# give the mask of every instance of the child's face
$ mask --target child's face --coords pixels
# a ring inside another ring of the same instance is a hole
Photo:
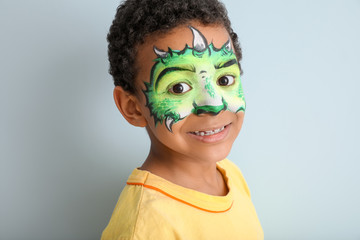
[[[227,156],[235,139],[240,131],[244,116],[245,104],[240,78],[240,72],[235,54],[227,31],[221,26],[210,25],[204,26],[193,22],[187,26],[177,27],[169,33],[162,35],[153,35],[147,39],[146,43],[138,48],[137,59],[138,73],[136,83],[141,90],[140,101],[142,112],[148,123],[148,130],[153,146],[164,147],[173,153],[188,157],[218,161]]]

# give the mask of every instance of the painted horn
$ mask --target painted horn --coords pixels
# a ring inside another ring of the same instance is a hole
[[[227,51],[231,51],[232,49],[231,42],[230,38],[225,44],[225,47]]]
[[[192,30],[193,36],[193,49],[199,52],[203,52],[204,51],[208,48],[208,44],[206,39],[201,32],[200,32],[196,29],[191,26],[188,27]]]
[[[166,51],[160,50],[154,46],[154,48],[153,48],[156,55],[161,58],[165,58],[169,55],[168,54]]]

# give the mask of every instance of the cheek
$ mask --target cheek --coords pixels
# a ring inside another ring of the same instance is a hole
[[[183,121],[178,122],[180,123],[175,124],[172,128],[173,133],[169,131],[164,124],[156,126],[149,126],[148,132],[149,130],[153,136],[153,138],[152,142],[156,142],[160,143],[170,149],[177,151],[177,152],[182,151],[186,151],[186,149],[191,150],[191,148],[189,148],[188,143],[184,137],[181,130],[183,125]]]
[[[165,97],[161,96],[156,96],[150,101],[151,105],[150,107],[152,112],[158,116],[158,117],[163,119],[167,117],[171,117],[176,119],[178,118],[182,118],[186,116],[191,113],[191,109],[193,108],[193,99],[192,94],[187,94],[183,96],[174,96],[170,95]]]
[[[150,126],[148,125],[152,126],[156,123],[154,123],[154,118],[152,117],[148,107],[147,108],[145,103],[146,102],[142,103],[141,108],[142,113],[147,122],[148,126]]]
[[[245,114],[245,112],[243,111],[239,111],[241,112],[236,113],[237,120],[239,125],[240,130],[241,128],[244,120]]]
[[[241,112],[236,113],[235,116],[234,121],[232,123],[232,129],[233,129],[231,133],[231,141],[235,141],[235,140],[238,136],[242,128],[243,123],[245,114],[242,110]],[[229,114],[233,114],[235,113],[231,113]]]
[[[246,105],[245,99],[243,93],[241,85],[238,86],[228,91],[224,91],[222,92],[222,96],[226,102],[228,106],[228,110],[234,113],[238,113],[240,111],[245,111]]]
[[[187,97],[189,95],[180,96],[176,96],[169,94],[158,94],[149,91],[147,96],[148,100],[146,107],[147,107],[149,113],[147,119],[153,123],[152,127],[156,128],[161,125],[165,125],[168,131],[172,132],[172,126],[190,114],[192,109],[192,102],[191,98]]]

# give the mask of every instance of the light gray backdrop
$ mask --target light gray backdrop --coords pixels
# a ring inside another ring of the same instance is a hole
[[[95,1],[1,0],[0,5],[0,80],[0,148],[1,167],[0,172],[0,240],[98,239],[109,219],[121,190],[132,169],[140,165],[148,153],[149,143],[145,130],[129,126],[118,112],[112,98],[113,85],[108,70],[106,35],[119,0]],[[360,29],[360,0],[332,1],[236,1],[226,0],[226,4],[235,29],[239,35],[244,54],[243,65],[244,70],[243,81],[248,105],[243,129],[229,157],[241,168],[248,182],[267,240],[295,239],[360,239],[359,147]]]

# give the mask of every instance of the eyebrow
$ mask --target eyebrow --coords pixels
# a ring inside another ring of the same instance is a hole
[[[155,87],[156,89],[158,85],[162,78],[163,77],[167,74],[172,72],[179,71],[184,71],[195,72],[195,68],[194,67],[190,69],[190,68],[174,67],[168,67],[170,68],[165,68],[165,69],[161,71],[156,80],[155,85]]]
[[[235,59],[231,59],[233,60],[230,60],[226,62],[223,64],[220,63],[214,66],[216,70],[217,69],[223,68],[231,66],[235,64],[237,64],[237,60]]]

